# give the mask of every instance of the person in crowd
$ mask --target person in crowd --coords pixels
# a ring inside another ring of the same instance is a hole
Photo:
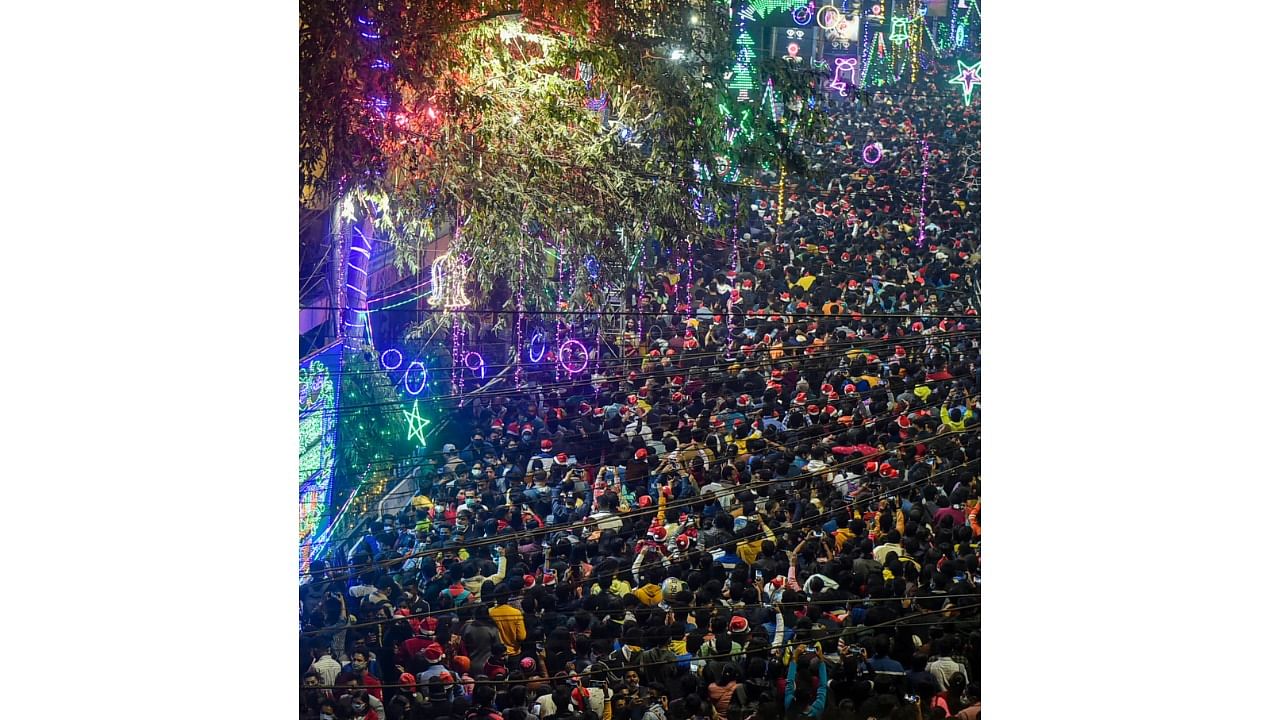
[[[458,435],[431,448],[413,499],[357,528],[352,544],[312,565],[301,587],[301,713],[308,718],[499,720],[663,720],[979,716],[981,434],[979,101],[968,107],[936,66],[915,85],[829,100],[830,128],[805,176],[788,175],[780,198],[776,171],[761,174],[769,190],[742,193],[747,218],[722,242],[695,240],[693,256],[646,251],[628,295],[633,311],[593,357],[592,371],[565,378],[554,362],[533,365],[451,410]],[[929,173],[923,198],[919,171],[927,139]]]

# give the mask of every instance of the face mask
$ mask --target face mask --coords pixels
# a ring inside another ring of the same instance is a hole
[[[364,712],[366,708],[365,704],[361,703],[352,703],[352,710],[358,713]]]
[[[367,663],[361,662],[352,662],[352,668],[353,672],[358,673],[363,673],[367,667]]]
[[[335,720],[335,716],[332,714],[321,713],[320,718],[322,720]]]

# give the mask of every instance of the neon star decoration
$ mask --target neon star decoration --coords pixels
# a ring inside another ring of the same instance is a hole
[[[469,302],[465,292],[466,279],[465,275],[466,267],[464,263],[453,255],[452,251],[448,251],[434,260],[431,267],[432,286],[429,301],[430,305],[453,309],[467,306]]]
[[[964,105],[970,105],[974,87],[982,85],[981,70],[982,60],[972,65],[968,65],[961,60],[957,60],[959,74],[949,80],[949,84],[957,84],[962,86]]]
[[[429,422],[426,418],[420,415],[418,407],[418,402],[416,399],[413,404],[411,412],[403,410],[401,412],[405,415],[409,425],[409,430],[408,439],[412,439],[416,437],[421,445],[426,446],[424,431]]]

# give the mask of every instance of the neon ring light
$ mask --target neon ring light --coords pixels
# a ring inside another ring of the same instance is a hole
[[[541,361],[546,354],[547,346],[543,332],[536,332],[532,337],[530,341],[528,354],[530,362],[537,363]],[[535,354],[535,347],[537,351]]]
[[[558,354],[560,367],[570,374],[576,374],[585,370],[588,364],[587,351],[583,343],[575,339],[568,339],[560,346]],[[581,362],[576,364],[570,360],[570,348],[576,346],[581,355]]]
[[[385,370],[395,370],[399,368],[403,362],[403,355],[398,349],[390,348],[383,352],[380,359]],[[388,355],[394,353],[396,358],[394,366],[388,360]]]
[[[478,372],[480,378],[485,378],[485,367],[483,359],[478,352],[470,351],[464,357],[463,362],[466,367],[474,372]]]
[[[806,5],[792,11],[792,15],[793,19],[798,25],[803,26],[807,25],[813,18],[814,14],[811,6]]]
[[[833,5],[824,5],[816,14],[818,26],[822,29],[827,30],[836,28],[840,22],[844,20],[844,17],[840,10]]]
[[[405,390],[411,395],[416,396],[422,392],[427,383],[427,371],[424,364],[420,361],[414,360],[407,367],[403,377],[403,382]],[[421,373],[421,381],[416,390],[411,387],[410,380],[410,374],[416,365]]]
[[[874,165],[881,159],[882,151],[873,143],[868,145],[863,149],[862,158],[867,165]],[[874,150],[874,155],[871,154]]]

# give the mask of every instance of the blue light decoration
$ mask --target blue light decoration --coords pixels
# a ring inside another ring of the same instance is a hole
[[[800,26],[806,26],[814,19],[814,13],[813,2],[803,7],[798,8],[792,11],[792,17],[794,22]]]
[[[587,255],[584,259],[584,267],[589,277],[593,281],[598,280],[600,269],[599,260],[593,255]]]
[[[416,397],[420,395],[427,386],[429,378],[429,374],[424,364],[420,361],[415,360],[409,364],[401,379],[400,383],[408,394]],[[417,378],[416,389],[414,386],[414,369],[416,365],[417,371]]]
[[[541,362],[547,351],[547,344],[543,331],[537,331],[531,336],[528,348],[528,354],[530,362],[535,363]]]
[[[368,272],[372,251],[372,243],[353,221],[351,225],[350,245],[348,249],[345,282],[345,302],[342,335],[348,349],[358,349],[360,343],[366,340],[368,327]]]
[[[299,367],[299,571],[306,574],[313,558],[320,554],[324,545],[317,540],[324,534],[332,520],[331,498],[336,461],[337,429],[337,402],[338,390],[333,369],[337,364],[339,343],[335,344],[303,361]]]

